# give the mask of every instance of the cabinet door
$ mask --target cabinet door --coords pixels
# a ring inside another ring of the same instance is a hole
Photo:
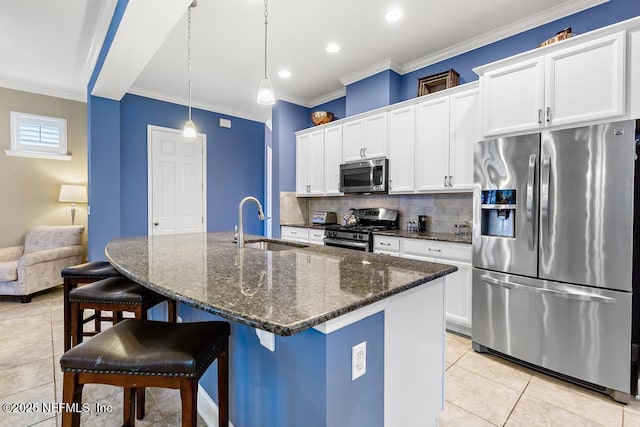
[[[547,126],[557,126],[620,116],[625,113],[625,41],[624,32],[547,55],[547,73],[545,121]]]
[[[450,145],[449,149],[450,183],[450,188],[458,190],[471,190],[473,186],[473,166],[474,144],[482,139],[480,121],[479,90],[475,89],[452,95],[450,99]]]
[[[309,230],[306,228],[286,226],[281,226],[281,239],[284,240],[305,243],[309,243]]]
[[[352,121],[343,125],[343,158],[344,162],[354,161],[362,159],[362,153],[364,133],[364,125],[362,120]]]
[[[337,126],[325,130],[324,140],[325,164],[324,174],[325,184],[325,193],[328,195],[336,195],[343,194],[339,191],[340,171],[340,165],[342,162],[342,126]]]
[[[458,267],[458,271],[445,276],[445,304],[446,320],[467,327],[471,328],[472,324],[471,312],[472,308],[472,264],[455,262],[443,259],[436,260],[442,263],[453,265]]]
[[[414,191],[414,165],[415,161],[414,148],[415,133],[414,116],[414,107],[410,106],[388,112],[388,134],[389,168],[389,193],[409,193]]]
[[[369,159],[374,158],[385,157],[387,154],[387,113],[380,113],[363,119],[364,123],[363,157]]]
[[[490,136],[522,131],[537,130],[543,127],[544,89],[544,57],[530,60],[485,73],[480,80],[480,88],[482,95],[482,127],[484,136]]]
[[[310,134],[306,134],[301,136],[297,137],[296,144],[296,193],[300,196],[307,196],[309,188],[308,185],[308,151],[310,138]]]
[[[309,243],[312,244],[319,245],[323,245],[324,247],[324,231],[323,229],[319,229],[311,228],[312,229],[308,229]]]
[[[307,163],[308,173],[309,195],[313,195],[315,196],[324,194],[324,131],[322,130],[310,134]]]
[[[449,146],[449,97],[444,97],[435,100],[422,103],[416,106],[417,135],[416,140],[416,162],[415,185],[417,191],[430,191],[446,189],[446,181],[449,174],[448,164]]]

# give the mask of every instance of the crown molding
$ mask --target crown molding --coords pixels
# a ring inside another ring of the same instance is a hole
[[[553,8],[530,16],[526,18],[496,29],[482,35],[418,59],[403,64],[401,74],[406,74],[436,63],[487,45],[548,23],[601,4],[608,2],[610,0],[583,0],[564,3]]]
[[[244,111],[236,110],[212,104],[198,103],[192,101],[192,108],[197,108],[202,110],[243,119],[264,123],[271,117],[271,113],[269,113],[269,118],[248,114]],[[182,97],[178,97],[155,91],[145,89],[133,86],[126,92],[130,94],[167,102],[188,107],[188,99]]]
[[[87,102],[86,91],[82,92],[73,92],[65,91],[50,87],[51,86],[40,85],[31,82],[27,83],[4,77],[0,77],[0,87],[47,96],[86,103]]]
[[[387,70],[391,70],[402,75],[403,67],[396,63],[390,57],[382,61],[364,68],[355,72],[349,74],[339,79],[340,83],[346,86],[371,76]]]
[[[313,99],[309,101],[310,107],[308,108],[312,108],[317,106],[334,100],[342,97],[346,96],[346,87],[344,87],[339,89],[322,96]]]
[[[80,74],[82,77],[85,88],[87,86],[97,62],[102,46],[106,38],[107,33],[117,4],[117,0],[107,0],[102,3],[102,6],[99,12],[96,27],[93,33],[88,53]]]
[[[288,94],[277,93],[276,96],[277,100],[280,100],[307,108],[311,107],[310,101],[309,101],[305,99],[287,95]]]

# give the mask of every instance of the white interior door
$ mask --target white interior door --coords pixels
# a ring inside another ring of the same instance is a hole
[[[206,135],[198,134],[196,138],[184,138],[180,130],[152,126],[148,126],[148,164],[149,168],[148,191],[149,222],[148,233],[152,235],[185,233],[206,231],[206,139]]]

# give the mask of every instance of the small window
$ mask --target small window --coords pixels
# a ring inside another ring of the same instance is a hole
[[[67,155],[67,119],[42,116],[11,111],[10,115],[11,127],[11,150],[6,152],[9,155],[33,157],[58,158],[69,159]]]

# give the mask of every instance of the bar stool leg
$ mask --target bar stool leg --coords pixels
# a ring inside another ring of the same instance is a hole
[[[69,372],[65,372],[63,376],[63,402],[68,404],[77,403],[78,408],[81,405],[83,384],[79,383],[79,376],[77,373]],[[80,426],[80,411],[72,412],[63,411],[62,416],[62,427],[76,427]]]
[[[70,302],[71,320],[71,345],[75,346],[79,344],[83,341],[83,313],[84,311],[81,307],[79,303],[74,302]]]
[[[168,307],[168,322],[172,323],[176,323],[177,321],[177,305],[176,301],[172,299],[168,299],[167,301]]]
[[[124,390],[123,415],[123,426],[130,427],[135,427],[135,419],[134,415],[136,402],[135,401],[135,393],[138,389],[129,387],[125,387]]]
[[[217,358],[218,368],[218,395],[219,427],[227,427],[229,420],[229,400],[228,393],[229,389],[228,366],[228,340],[227,340],[222,351],[219,354]]]
[[[189,379],[184,379],[180,381],[180,392],[182,404],[182,427],[196,427],[197,421],[197,399],[198,381],[194,378]]]

